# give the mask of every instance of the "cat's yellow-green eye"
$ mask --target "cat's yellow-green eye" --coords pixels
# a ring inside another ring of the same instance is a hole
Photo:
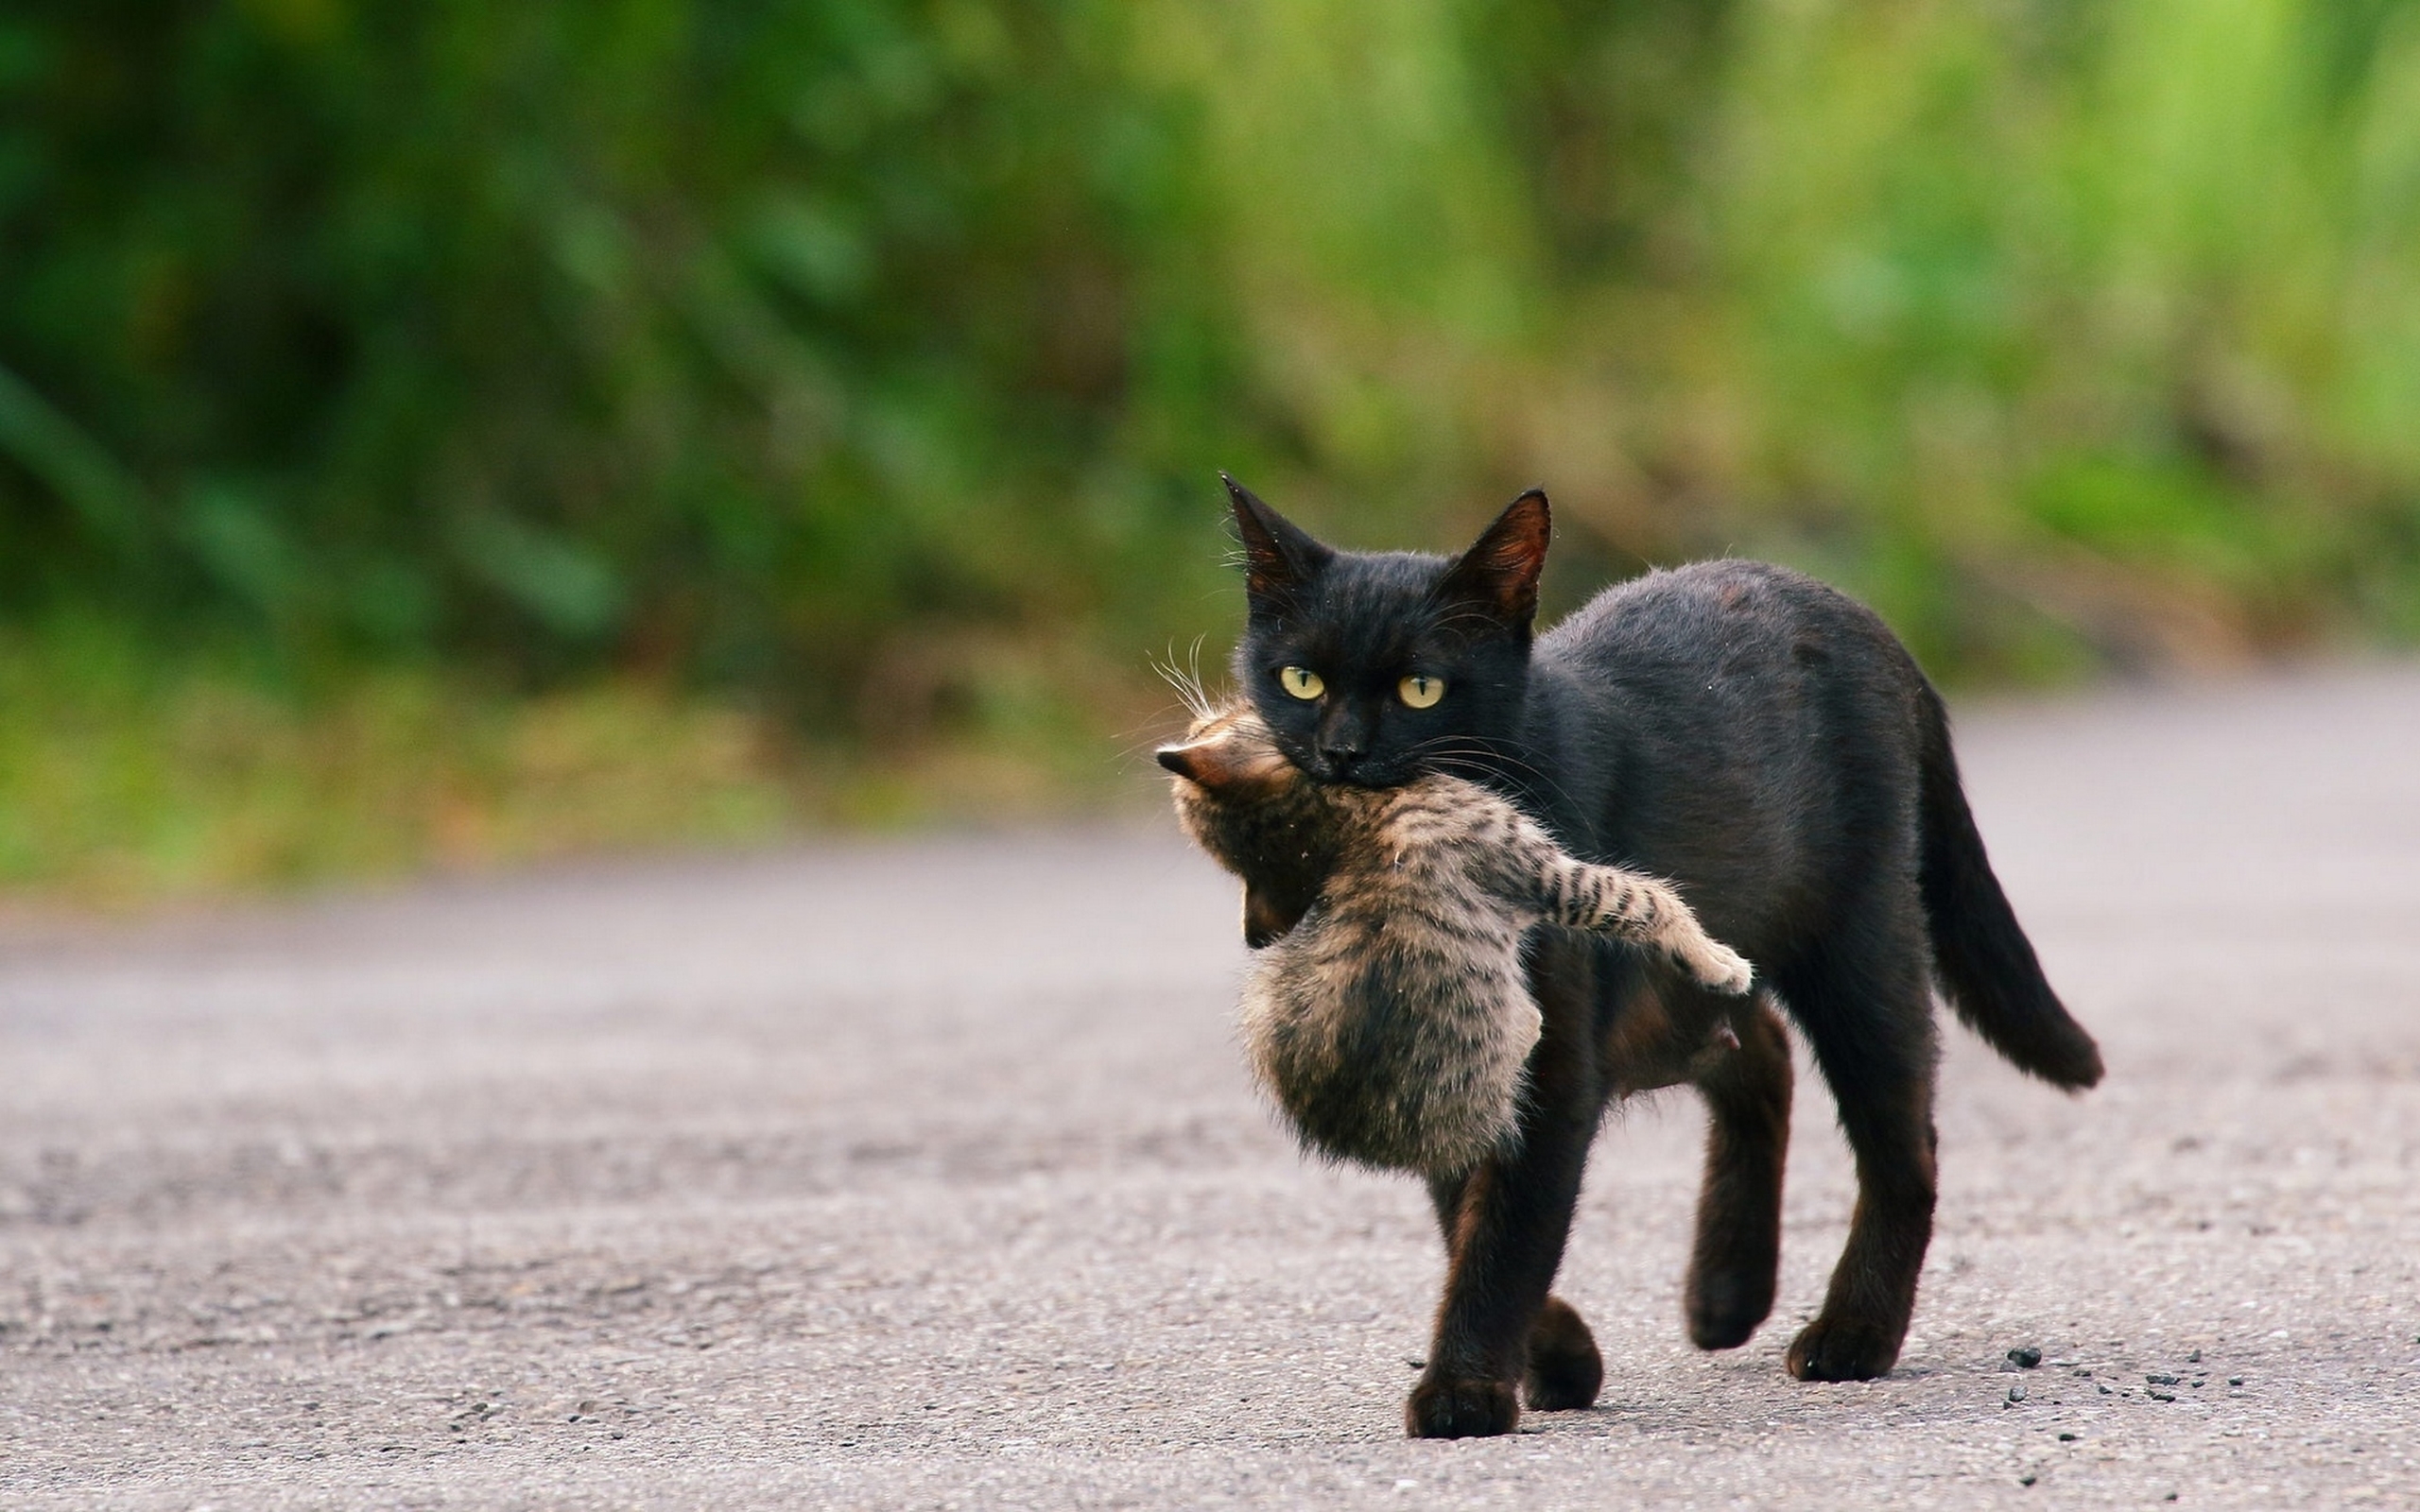
[[[1286,692],[1296,698],[1307,701],[1319,698],[1324,691],[1324,681],[1318,674],[1298,666],[1287,666],[1280,671],[1280,681]]]
[[[1427,675],[1414,674],[1403,678],[1398,683],[1398,695],[1404,704],[1414,709],[1427,709],[1438,703],[1443,695],[1445,684],[1442,679]]]

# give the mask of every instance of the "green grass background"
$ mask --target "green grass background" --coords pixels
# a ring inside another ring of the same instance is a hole
[[[1550,603],[1655,563],[1725,550],[1791,560],[1871,599],[1949,681],[2048,681],[2420,639],[2420,5],[2409,0],[608,0],[488,7],[444,0],[24,0],[0,18],[0,888],[122,900],[648,845],[738,842],[807,826],[1067,810],[1115,789],[1166,699],[1146,660],[1202,638],[1217,659],[1241,615],[1213,469],[1227,466],[1314,528],[1350,544],[1454,546],[1521,486],[1543,481],[1559,512]]]

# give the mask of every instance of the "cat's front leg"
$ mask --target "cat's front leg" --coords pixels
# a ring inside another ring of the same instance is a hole
[[[1410,1437],[1452,1438],[1497,1435],[1513,1432],[1520,1418],[1522,1384],[1530,1383],[1532,1407],[1555,1410],[1589,1405],[1601,1380],[1601,1361],[1576,1311],[1547,1295],[1553,1265],[1539,1263],[1542,1230],[1554,1230],[1548,1246],[1558,1261],[1571,1204],[1562,1203],[1562,1224],[1541,1223],[1535,1173],[1512,1169],[1526,1162],[1516,1160],[1488,1165],[1435,1189],[1448,1252],[1448,1270],[1425,1370],[1406,1404],[1406,1427]],[[1586,1400],[1569,1400],[1584,1384]],[[1533,1359],[1541,1343],[1547,1357]]]
[[[1542,946],[1532,982],[1546,1022],[1530,1064],[1530,1081],[1516,1148],[1461,1177],[1433,1184],[1449,1260],[1426,1366],[1407,1404],[1407,1429],[1415,1437],[1485,1436],[1512,1432],[1519,1420],[1519,1386],[1530,1377],[1536,1408],[1560,1409],[1588,1405],[1601,1374],[1593,1341],[1568,1305],[1547,1320],[1548,1291],[1562,1256],[1601,1103],[1601,1086],[1585,1035],[1591,975],[1587,942],[1567,939]]]

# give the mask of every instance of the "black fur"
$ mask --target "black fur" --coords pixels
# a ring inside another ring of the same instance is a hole
[[[1934,1208],[1934,973],[1962,1018],[2019,1067],[2064,1088],[2090,1087],[2101,1074],[2098,1049],[2052,994],[1992,871],[1960,788],[1942,703],[1905,648],[1870,610],[1809,577],[1771,564],[1719,560],[1654,574],[1610,590],[1532,644],[1531,621],[1549,518],[1543,493],[1517,499],[1462,558],[1333,552],[1228,480],[1247,555],[1252,615],[1234,669],[1291,762],[1320,780],[1389,787],[1430,768],[1475,776],[1521,800],[1576,855],[1671,878],[1712,933],[1754,959],[1806,1038],[1838,1103],[1861,1183],[1852,1231],[1821,1314],[1789,1347],[1788,1367],[1799,1379],[1865,1379],[1892,1367],[1907,1327]],[[1790,1075],[1775,1024],[1714,1071],[1673,1072],[1650,1047],[1685,1040],[1700,1006],[1633,951],[1545,929],[1534,937],[1532,988],[1547,1021],[1530,1070],[1532,1092],[1517,1154],[1435,1192],[1451,1263],[1426,1373],[1407,1411],[1411,1433],[1444,1437],[1511,1429],[1515,1388],[1547,1349],[1555,1405],[1571,1404],[1576,1332],[1547,1303],[1591,1138],[1610,1097],[1688,1074],[1714,1114],[1688,1296],[1691,1336],[1707,1349],[1744,1342],[1772,1306]],[[1392,696],[1399,679],[1415,672],[1445,679],[1445,697],[1420,711]],[[1326,684],[1318,700],[1290,697],[1278,679],[1288,665],[1313,669]]]

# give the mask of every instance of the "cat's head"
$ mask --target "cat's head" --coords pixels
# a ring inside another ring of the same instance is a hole
[[[1459,751],[1509,736],[1517,725],[1526,695],[1532,623],[1550,528],[1548,500],[1534,489],[1513,501],[1465,553],[1454,558],[1408,552],[1339,552],[1312,539],[1231,478],[1225,479],[1245,553],[1249,618],[1234,662],[1236,676],[1285,756],[1316,779],[1371,787],[1394,787]]]

